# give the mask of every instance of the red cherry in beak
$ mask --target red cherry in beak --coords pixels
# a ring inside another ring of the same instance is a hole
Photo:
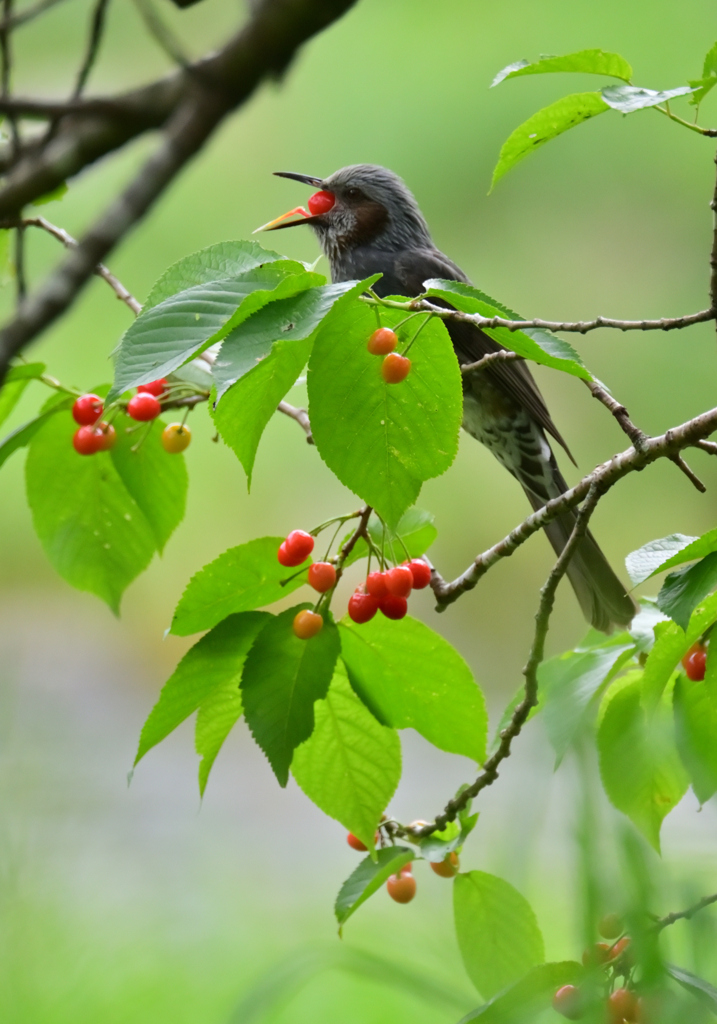
[[[335,197],[333,193],[324,190],[320,190],[309,197],[307,205],[309,210],[312,215],[317,216],[326,213],[331,210],[335,203]]]

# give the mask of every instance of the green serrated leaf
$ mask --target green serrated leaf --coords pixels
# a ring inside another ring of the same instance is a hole
[[[691,96],[689,101],[692,105],[699,106],[706,96],[717,83],[717,43],[715,43],[706,54],[703,64],[702,78],[695,81],[689,81],[689,85],[695,90]]]
[[[200,795],[204,795],[209,775],[219,751],[231,730],[241,716],[243,709],[238,679],[232,679],[218,687],[202,702],[198,710],[195,729],[195,749],[201,758],[198,775]]]
[[[542,145],[581,123],[610,109],[600,92],[588,92],[566,96],[538,112],[518,127],[509,137],[503,145],[492,178],[491,191],[502,177],[519,162]]]
[[[20,399],[25,389],[30,382],[30,378],[11,380],[9,372],[4,383],[0,389],[0,425],[5,422],[10,415]]]
[[[222,280],[233,279],[259,266],[287,259],[278,253],[263,248],[255,241],[240,240],[218,243],[188,255],[172,265],[163,273],[152,288],[143,306],[143,312],[148,310],[171,296],[194,286]]]
[[[680,984],[683,988],[697,998],[701,1003],[709,1008],[717,1016],[717,989],[707,981],[676,965],[665,964],[666,973]]]
[[[153,531],[156,545],[160,554],[172,533],[182,520],[185,512],[188,478],[184,457],[181,453],[168,455],[161,444],[161,433],[165,425],[162,420],[152,421],[145,435],[145,428],[136,431],[137,423],[122,413],[118,413],[113,421],[117,434],[117,442],[111,450],[112,461],[127,490],[144,514]]]
[[[579,355],[569,343],[545,330],[528,328],[524,331],[513,331],[501,327],[481,329],[487,334],[506,348],[530,360],[587,380],[593,380],[592,375],[583,364]],[[482,292],[463,282],[433,279],[425,282],[428,297],[436,294],[464,312],[489,317],[499,316],[519,321],[519,316],[491,300]]]
[[[717,619],[717,595],[711,595],[693,612],[687,632],[674,622],[659,622],[654,626],[655,643],[648,656],[645,666],[643,700],[648,711],[657,704],[673,672],[686,652]]]
[[[269,355],[252,370],[231,386],[213,412],[214,423],[223,440],[236,454],[246,473],[248,488],[251,484],[255,458],[262,434],[278,405],[296,381],[309,356],[312,344],[311,339],[300,341],[277,341],[273,346]]]
[[[7,372],[5,377],[4,384],[11,383],[23,380],[37,379],[42,376],[46,369],[46,364],[39,362],[26,364],[17,364],[10,367]]]
[[[680,672],[675,681],[673,700],[677,746],[683,763],[689,774],[693,789],[700,803],[704,804],[717,790],[717,689],[717,656],[710,645],[708,649],[706,673],[703,681],[692,681]]]
[[[339,624],[343,658],[354,690],[379,721],[394,728],[413,728],[440,749],[469,757],[478,762],[485,758],[487,717],[483,695],[465,661],[449,643],[418,620],[408,617],[395,623],[378,614],[370,623],[358,626],[347,617]]]
[[[621,55],[596,49],[589,49],[560,56],[544,57],[534,62],[522,60],[509,65],[498,73],[491,84],[492,88],[507,79],[536,74],[560,72],[571,73],[587,73],[605,75],[619,78],[627,82],[632,78],[632,68]]]
[[[665,91],[657,91],[629,85],[610,85],[601,90],[602,98],[608,106],[622,113],[627,114],[658,105],[671,99],[692,93],[693,87],[685,86]]]
[[[686,631],[688,628],[691,615],[696,607],[717,585],[717,551],[714,551],[696,564],[682,569],[668,575],[658,595],[657,602],[658,608]]]
[[[543,939],[533,911],[526,899],[508,882],[496,876],[478,871],[457,875],[454,884],[454,908],[456,935],[466,971],[480,993],[486,998],[490,998],[525,975],[529,970],[544,961]]]
[[[306,576],[300,574],[282,587],[280,581],[299,572],[303,566],[292,569],[282,568],[277,559],[277,552],[283,537],[262,537],[229,549],[204,567],[191,578],[175,610],[170,631],[173,635],[185,636],[213,627],[228,615],[268,605],[291,593],[306,583]],[[310,557],[302,564],[306,569],[311,563]]]
[[[78,589],[92,592],[105,601],[117,615],[123,590],[150,562],[156,546],[152,530],[142,511],[127,491],[107,451],[90,456],[77,455],[72,445],[72,437],[77,427],[68,411],[49,415],[33,435],[26,464],[26,490],[36,532],[52,565],[67,582]]]
[[[473,815],[464,815],[461,825],[456,822],[449,822],[445,829],[439,832],[435,832],[419,842],[419,847],[422,857],[430,862],[441,862],[451,853],[460,851],[471,831],[475,828],[479,816],[477,812]]]
[[[325,620],[322,630],[308,641],[297,638],[292,629],[292,622],[299,610],[310,606],[301,605],[289,609],[271,619],[257,637],[247,657],[241,684],[245,718],[256,741],[264,752],[282,787],[286,786],[295,749],[311,736],[314,726],[314,702],[326,697],[340,651],[340,643],[336,627],[330,619]]]
[[[326,698],[315,705],[315,727],[310,737],[295,750],[291,768],[292,774],[303,791],[324,813],[337,820],[373,851],[375,832],[381,815],[395,791],[401,775],[401,748],[397,733],[379,724],[354,693],[339,661]]]
[[[415,852],[409,848],[396,845],[378,850],[374,861],[370,856],[365,858],[343,884],[338,894],[334,909],[340,928],[356,910],[387,881],[390,876],[399,872],[401,868],[415,859]]]
[[[111,402],[128,389],[156,378],[166,376],[203,350],[225,337],[234,327],[268,302],[286,297],[313,285],[316,276],[305,272],[302,265],[291,261],[278,261],[272,264],[253,269],[233,279],[215,281],[195,286],[173,295],[139,315],[124,334],[117,351],[114,383],[108,397]]]
[[[679,564],[683,561],[692,561],[715,549],[711,547],[685,559],[680,559],[680,553],[684,550],[691,548],[702,539],[676,533],[650,542],[629,554],[625,559],[625,566],[632,582],[636,586],[645,581],[666,567]],[[717,548],[717,531],[711,531],[715,536],[715,545]]]
[[[411,371],[401,384],[386,384],[381,377],[381,360],[367,353],[366,341],[377,326],[374,311],[350,295],[338,302],[316,336],[308,370],[308,389],[313,437],[322,458],[343,484],[372,506],[392,528],[417,497],[423,482],[446,471],[455,457],[462,414],[462,392],[461,377],[451,342],[443,323],[434,320],[423,328],[410,351]],[[399,310],[381,310],[383,325],[396,327],[404,317]],[[418,325],[412,320],[399,330],[400,348],[414,336]]]
[[[247,612],[231,616],[197,642],[182,658],[175,671],[163,687],[158,700],[143,726],[134,763],[136,765],[145,754],[165,738],[219,689],[230,684],[238,688],[247,654],[257,635],[271,618],[266,612]]]
[[[522,978],[484,1004],[462,1018],[459,1024],[468,1024],[472,1021],[480,1020],[482,1024],[533,1024],[551,1004],[553,996],[558,989],[567,984],[579,985],[586,973],[584,968],[576,962],[567,961],[552,963],[540,964],[533,968]]]
[[[27,446],[35,435],[57,413],[71,408],[73,401],[72,397],[64,395],[52,396],[54,404],[47,408],[38,416],[17,428],[4,438],[0,444],[0,466],[2,466],[9,456],[15,451]]]
[[[378,279],[378,274],[361,282],[347,282],[310,288],[295,296],[274,302],[264,307],[243,322],[229,334],[223,343],[213,371],[217,389],[217,402],[234,383],[256,368],[257,364],[268,356],[276,342],[295,342],[309,339],[340,298],[347,295],[358,295]],[[324,281],[319,275],[314,275],[318,284]]]
[[[663,697],[651,713],[647,713],[643,705],[644,678],[626,685],[612,696],[600,724],[597,737],[601,776],[606,794],[615,807],[629,817],[656,850],[660,853],[660,830],[663,819],[678,804],[688,787],[689,781],[676,748],[670,701]]]

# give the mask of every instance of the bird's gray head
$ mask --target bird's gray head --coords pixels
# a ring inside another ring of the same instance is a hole
[[[342,168],[325,179],[286,172],[277,172],[278,176],[290,178],[319,188],[328,195],[323,206],[329,205],[333,196],[333,205],[324,211],[307,215],[300,207],[262,227],[271,230],[307,222],[314,230],[326,255],[333,264],[352,250],[367,246],[390,252],[397,252],[408,248],[431,246],[429,230],[414,197],[401,178],[388,169],[376,165],[358,164]],[[286,221],[287,217],[295,213],[303,214],[298,220]]]

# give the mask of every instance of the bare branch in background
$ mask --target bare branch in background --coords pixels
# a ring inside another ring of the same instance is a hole
[[[97,0],[93,13],[91,29],[84,61],[79,71],[72,95],[73,100],[78,99],[83,91],[97,57],[104,29],[109,0]]]
[[[671,913],[662,918],[658,918],[655,924],[655,930],[660,931],[681,919],[688,920],[700,911],[708,906],[717,902],[717,893],[709,896],[704,897],[691,907],[683,911]]]

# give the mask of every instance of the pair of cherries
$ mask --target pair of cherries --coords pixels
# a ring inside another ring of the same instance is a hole
[[[114,448],[117,438],[115,428],[109,423],[100,421],[104,409],[103,400],[92,392],[79,396],[72,408],[72,416],[80,426],[73,436],[73,445],[78,454],[89,455]],[[162,407],[159,398],[165,393],[167,380],[163,378],[141,386],[141,390],[127,403],[127,415],[139,422],[150,422],[159,416]],[[191,432],[185,424],[174,423],[169,425],[162,431],[161,442],[165,451],[171,454],[179,453],[187,448],[191,440]]]
[[[631,989],[622,987],[612,991],[607,1000],[607,1010],[612,1024],[624,1024],[624,1022],[636,1022],[644,1020],[643,1000],[638,998]],[[573,985],[564,985],[556,992],[553,999],[553,1008],[564,1017],[570,1020],[580,1020],[586,1012],[582,993],[579,988]]]
[[[369,574],[365,582],[352,595],[348,604],[348,616],[359,625],[371,620],[379,610],[389,619],[400,620],[407,614],[407,600],[412,590],[424,589],[430,582],[431,568],[421,560],[412,560],[383,572],[378,571]]]
[[[293,530],[278,548],[277,557],[281,565],[288,567],[295,567],[302,564],[314,550],[315,540],[313,536],[301,530]],[[308,582],[318,593],[325,593],[334,587],[337,575],[334,565],[329,562],[315,562],[308,569]]]
[[[388,328],[379,328],[370,335],[367,344],[367,350],[373,355],[385,355],[381,368],[381,374],[385,382],[389,384],[399,383],[405,379],[410,371],[411,365],[411,360],[394,351],[398,343],[398,338],[394,331]]]

